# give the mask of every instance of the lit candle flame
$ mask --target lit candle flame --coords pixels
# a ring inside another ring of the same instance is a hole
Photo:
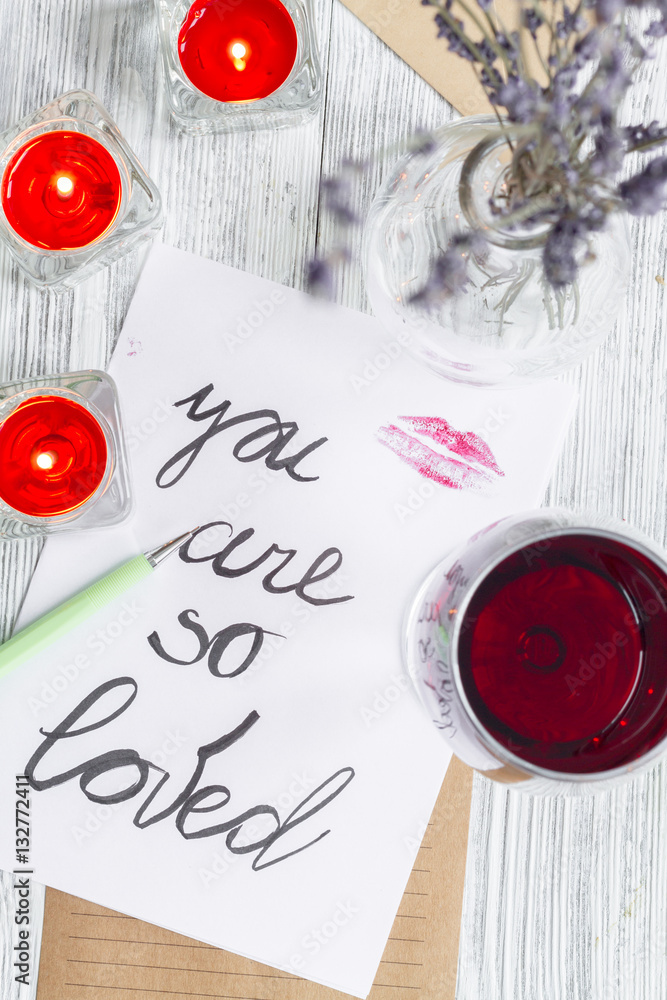
[[[235,68],[240,71],[245,69],[248,52],[248,47],[242,41],[237,41],[232,43],[229,49]]]
[[[56,189],[61,198],[65,199],[70,197],[72,195],[74,188],[74,183],[71,177],[65,174],[61,174],[56,179]]]
[[[50,452],[46,452],[36,455],[35,462],[38,467],[43,470],[51,470],[55,463],[55,456]]]

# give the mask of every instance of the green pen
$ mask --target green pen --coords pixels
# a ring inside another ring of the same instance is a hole
[[[30,625],[0,646],[0,677],[8,673],[58,640],[137,583],[150,575],[156,567],[194,535],[197,529],[193,530],[153,550],[135,557]]]

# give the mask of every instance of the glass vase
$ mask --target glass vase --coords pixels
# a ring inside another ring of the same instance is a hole
[[[474,116],[447,125],[436,131],[429,148],[408,154],[396,165],[374,201],[365,227],[364,256],[367,290],[373,311],[390,334],[401,339],[413,356],[447,379],[482,386],[509,386],[553,376],[583,360],[614,327],[629,281],[631,254],[626,216],[618,213],[610,217],[604,230],[594,234],[589,248],[581,244],[578,279],[564,289],[555,290],[546,279],[541,257],[549,226],[505,229],[493,207],[506,179],[511,153],[494,116]],[[453,238],[471,231],[481,231],[485,238],[482,248],[468,255],[468,284],[462,293],[440,298],[434,307],[414,300],[428,283],[436,257],[450,246]]]

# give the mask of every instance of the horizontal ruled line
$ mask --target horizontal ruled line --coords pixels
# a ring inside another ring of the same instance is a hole
[[[184,971],[198,973],[224,975],[236,975],[253,976],[259,978],[284,979],[291,979],[295,977],[287,975],[279,975],[212,970],[182,967],[171,967],[163,965],[152,965],[137,963],[108,962],[97,960],[67,959],[68,962],[80,964],[89,964],[124,967],[152,969],[171,971]]]
[[[405,894],[423,896],[428,896],[429,894],[425,892],[422,892],[405,890]]]
[[[375,982],[373,985],[375,987],[394,988],[405,989],[412,989],[419,990],[422,988],[419,986],[406,986],[398,984],[384,984]]]
[[[429,873],[430,875],[430,870],[413,868],[412,871],[413,873],[417,872],[422,873]]]
[[[397,913],[397,917],[401,917],[407,919],[421,919],[425,920],[427,916],[411,915]]]
[[[410,966],[423,967],[423,963],[407,962],[402,962],[386,960],[381,960],[381,964],[390,964]]]
[[[92,984],[72,983],[69,982],[64,985],[76,987],[103,989],[107,990],[111,989],[127,991],[157,993],[181,996],[187,998],[195,996],[200,997],[208,997],[214,1000],[261,1000],[261,998],[251,997],[246,997],[235,995],[225,995],[205,993],[194,993],[190,991],[183,991],[159,990],[140,987],[132,987],[112,986]]]
[[[134,920],[138,919],[130,916],[118,914],[93,913],[78,911],[71,911],[71,915],[78,915],[90,917],[111,918],[115,919]]]
[[[390,936],[387,940],[394,940],[403,942],[418,943],[425,943],[423,939],[407,939],[399,937]]]
[[[131,939],[121,939],[92,936],[69,935],[70,939],[97,941],[116,943],[124,943],[155,946],[178,947],[184,947],[218,951],[221,950],[213,946],[208,946],[201,944],[181,944],[165,942],[161,942],[143,941]]]

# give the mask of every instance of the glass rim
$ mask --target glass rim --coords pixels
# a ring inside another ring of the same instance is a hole
[[[504,765],[508,765],[530,777],[537,777],[575,784],[596,783],[624,777],[633,771],[647,766],[662,754],[667,746],[667,733],[647,752],[628,762],[607,770],[587,772],[569,772],[552,770],[533,763],[515,754],[494,738],[478,717],[469,700],[461,679],[459,648],[462,626],[469,604],[481,585],[498,565],[527,546],[543,539],[573,535],[591,535],[618,541],[646,556],[667,575],[667,562],[657,546],[651,545],[650,540],[592,525],[564,525],[550,529],[542,529],[510,546],[494,556],[477,576],[461,600],[452,634],[452,653],[451,670],[453,682],[467,717],[485,748]],[[530,513],[557,512],[563,508],[542,508]],[[576,512],[567,511],[568,516],[579,517]],[[504,518],[496,526],[503,525]],[[488,771],[489,776],[493,776],[493,771]]]
[[[8,165],[15,154],[33,137],[55,131],[68,131],[79,132],[100,143],[113,159],[118,170],[121,183],[121,196],[115,216],[105,231],[94,239],[80,247],[57,249],[41,247],[27,240],[16,231],[9,221],[0,198],[0,220],[5,230],[18,244],[31,252],[47,256],[67,257],[85,253],[102,243],[114,233],[125,217],[132,190],[132,178],[121,149],[112,133],[102,128],[95,123],[83,119],[62,115],[58,117],[29,124],[18,133],[0,153],[0,189],[3,182]]]
[[[492,116],[488,116],[490,122],[496,126],[490,135],[478,142],[470,151],[463,162],[459,184],[459,196],[462,209],[471,228],[482,228],[487,240],[502,248],[513,250],[529,250],[542,248],[545,244],[550,231],[554,226],[550,223],[544,223],[527,231],[505,229],[501,225],[495,226],[481,216],[474,201],[475,175],[486,159],[499,147],[506,143],[507,137]],[[500,169],[500,176],[504,175],[509,168],[505,167]],[[511,134],[511,123],[506,118],[508,130]]]
[[[75,520],[87,513],[97,502],[110,486],[114,476],[117,460],[116,442],[113,430],[105,416],[96,405],[76,391],[67,387],[45,385],[26,389],[0,400],[0,425],[24,402],[32,397],[47,396],[57,396],[69,399],[81,406],[93,416],[99,425],[104,435],[107,452],[106,465],[103,475],[95,491],[78,506],[57,514],[40,516],[27,514],[13,507],[0,495],[0,512],[18,522],[34,526],[45,527],[49,525],[67,523]]]

